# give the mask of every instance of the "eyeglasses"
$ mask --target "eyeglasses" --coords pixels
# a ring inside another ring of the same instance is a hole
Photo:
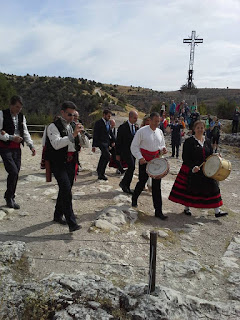
[[[70,113],[64,112],[68,114],[66,115],[70,117],[72,116],[73,118],[74,114]]]

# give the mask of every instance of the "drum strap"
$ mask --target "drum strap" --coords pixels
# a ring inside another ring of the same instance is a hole
[[[160,153],[160,151],[159,150],[155,151],[150,151],[140,148],[140,150],[142,154],[142,156],[146,159],[144,160],[149,161],[157,157]]]

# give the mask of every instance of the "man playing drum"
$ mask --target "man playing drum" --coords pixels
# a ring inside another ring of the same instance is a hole
[[[154,158],[159,157],[160,152],[163,154],[167,153],[163,132],[158,128],[160,121],[160,116],[157,112],[153,112],[150,116],[150,124],[139,129],[135,135],[131,145],[131,151],[133,155],[139,162],[139,180],[135,188],[132,198],[132,206],[137,208],[137,200],[144,188],[149,176],[146,171],[147,162]],[[152,193],[153,203],[155,211],[155,217],[159,218],[163,220],[167,219],[167,216],[163,215],[162,210],[161,183],[161,179],[152,179]]]

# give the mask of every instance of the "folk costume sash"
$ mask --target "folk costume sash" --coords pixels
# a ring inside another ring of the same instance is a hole
[[[13,141],[9,141],[9,142],[8,144],[4,143],[6,142],[0,141],[0,148],[16,149],[19,149],[20,147],[20,143],[17,143]]]
[[[142,155],[145,159],[147,161],[151,161],[153,159],[158,157],[160,153],[160,150],[154,151],[149,151],[145,149],[140,148],[140,150],[142,154]]]

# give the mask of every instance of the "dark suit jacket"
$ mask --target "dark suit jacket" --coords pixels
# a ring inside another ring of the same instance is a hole
[[[128,121],[119,126],[117,134],[116,147],[116,153],[118,156],[119,154],[122,159],[126,159],[132,156],[130,148],[133,138],[134,137],[131,132],[130,129]],[[138,127],[136,124],[135,127],[135,133],[138,129]]]
[[[104,121],[102,120],[104,119],[97,120],[94,126],[93,138],[93,142],[92,146],[95,147],[99,147],[103,145],[105,145],[109,146],[111,144],[109,143],[115,142],[115,139],[111,130],[108,132]]]

